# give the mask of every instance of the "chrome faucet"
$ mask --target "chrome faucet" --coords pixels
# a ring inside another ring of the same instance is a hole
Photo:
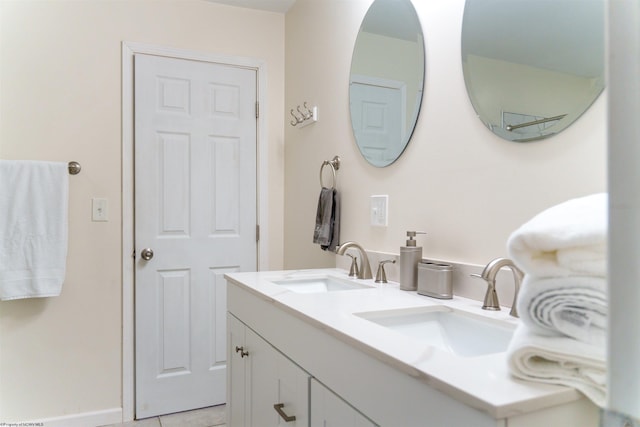
[[[365,250],[357,243],[352,241],[348,241],[341,245],[336,249],[336,255],[344,255],[346,250],[353,247],[357,249],[360,253],[361,265],[359,270],[357,274],[357,279],[373,279],[372,274],[368,258]]]
[[[517,311],[516,304],[521,282],[524,274],[515,265],[512,260],[505,258],[496,258],[488,263],[480,275],[474,274],[470,276],[481,278],[487,282],[488,286],[485,296],[482,308],[486,310],[500,310],[500,307],[497,294],[495,288],[495,284],[496,276],[502,267],[507,267],[511,269],[513,274],[515,289],[513,302],[511,307],[510,316],[519,317]]]

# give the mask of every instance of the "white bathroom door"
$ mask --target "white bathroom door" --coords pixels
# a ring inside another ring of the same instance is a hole
[[[350,94],[350,104],[353,129],[360,148],[364,156],[374,164],[388,164],[398,157],[404,148],[404,127],[406,118],[406,89],[402,83],[363,76],[354,76],[351,81]]]
[[[223,275],[228,272],[257,270],[256,122],[257,70],[226,65],[148,55],[135,55],[135,375],[136,419],[226,403],[226,284]]]

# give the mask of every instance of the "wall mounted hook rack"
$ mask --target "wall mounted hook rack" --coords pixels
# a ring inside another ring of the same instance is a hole
[[[298,126],[301,128],[318,121],[318,106],[313,106],[310,110],[305,101],[302,108],[298,105],[295,113],[294,109],[290,109],[290,114],[295,119],[289,122],[293,127]]]

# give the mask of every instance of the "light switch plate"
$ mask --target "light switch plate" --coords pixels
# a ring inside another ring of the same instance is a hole
[[[373,226],[380,226],[384,227],[388,226],[388,195],[372,195],[370,198],[370,224]]]
[[[92,198],[92,221],[108,221],[108,203],[106,198]]]

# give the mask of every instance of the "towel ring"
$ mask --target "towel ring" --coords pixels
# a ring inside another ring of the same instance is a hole
[[[340,160],[339,156],[335,156],[331,161],[326,160],[322,163],[319,174],[320,182],[322,188],[329,188],[334,189],[337,182],[336,171],[339,170],[340,164]],[[326,187],[323,182],[323,170],[326,165],[331,166],[332,176],[332,183],[331,187]]]

